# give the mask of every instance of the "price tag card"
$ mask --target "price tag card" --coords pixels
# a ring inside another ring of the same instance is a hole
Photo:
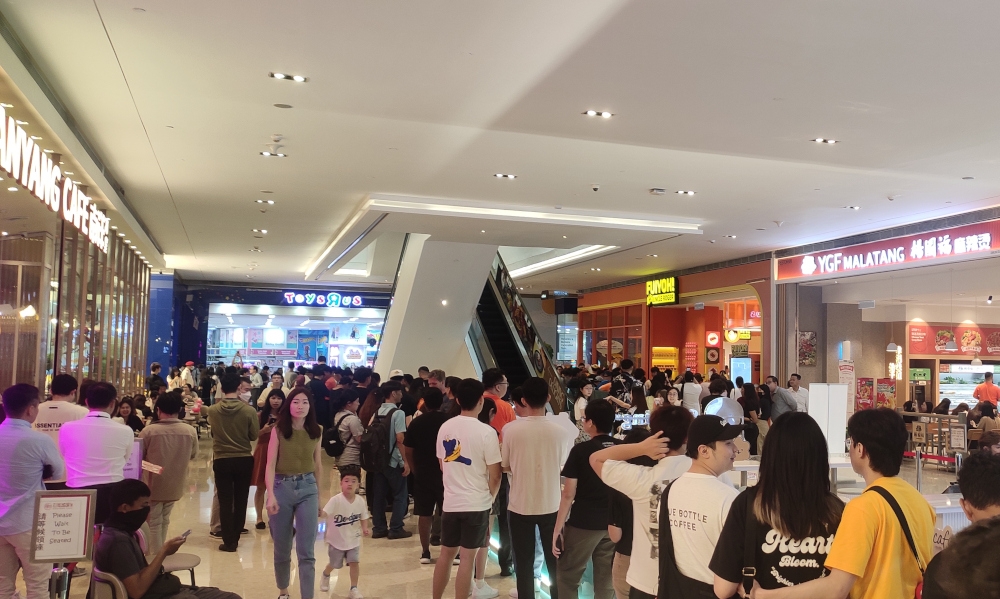
[[[92,548],[96,490],[68,490],[66,491],[37,491],[35,496],[34,519],[35,525],[32,532],[30,562],[35,563],[64,563],[89,560]]]

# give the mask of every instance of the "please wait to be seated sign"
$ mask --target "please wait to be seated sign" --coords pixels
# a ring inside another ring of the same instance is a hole
[[[63,563],[89,560],[92,548],[96,490],[69,490],[65,491],[36,491],[30,562],[35,563]]]

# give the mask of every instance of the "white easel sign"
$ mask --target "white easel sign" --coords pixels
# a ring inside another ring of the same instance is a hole
[[[68,490],[66,491],[36,491],[35,499],[30,561],[34,563],[64,563],[90,560],[93,540],[93,525],[95,510],[96,490]]]

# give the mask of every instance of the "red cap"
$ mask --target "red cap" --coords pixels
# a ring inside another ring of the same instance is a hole
[[[192,361],[189,361],[185,363],[185,366],[193,366],[196,364]]]

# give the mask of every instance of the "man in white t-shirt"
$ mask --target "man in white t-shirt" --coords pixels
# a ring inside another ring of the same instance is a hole
[[[53,377],[50,388],[52,396],[50,401],[44,402],[39,405],[39,413],[32,426],[35,430],[47,434],[58,447],[59,432],[63,424],[84,418],[88,415],[88,409],[77,403],[78,382],[73,376],[66,374],[60,374]],[[46,480],[45,485],[47,490],[59,490],[66,489],[66,478],[61,476],[59,480]]]
[[[455,591],[457,599],[469,597],[473,566],[478,562],[478,575],[472,595],[476,599],[488,599],[497,596],[497,591],[484,582],[487,552],[479,550],[489,546],[490,510],[500,485],[501,469],[500,446],[496,430],[477,419],[483,405],[484,385],[479,381],[471,378],[462,380],[453,391],[462,410],[460,415],[443,423],[438,431],[436,452],[440,461],[444,488],[441,531],[441,551],[435,566],[433,582],[433,599],[441,599],[449,581],[453,560],[460,550],[461,560],[456,578]],[[482,560],[476,559],[482,552]]]
[[[553,537],[561,496],[560,474],[578,430],[561,427],[554,418],[545,417],[549,394],[547,381],[538,377],[531,377],[522,384],[523,397],[517,400],[515,411],[519,418],[503,428],[502,460],[503,470],[511,473],[508,515],[514,557],[518,597],[529,599],[534,596],[534,556],[537,528],[543,541],[541,545],[551,581],[551,596],[557,597],[557,586],[555,581],[556,563],[549,540]]]
[[[633,542],[631,556],[625,580],[632,588],[632,599],[652,599],[657,593],[659,568],[658,553],[659,526],[658,517],[661,494],[668,484],[689,470],[693,460],[683,454],[689,428],[694,418],[690,411],[680,406],[666,405],[651,413],[649,425],[652,436],[638,444],[623,444],[601,450],[590,455],[590,464],[605,484],[629,497],[633,504]],[[641,456],[647,456],[658,461],[655,466],[649,467],[626,462]]]
[[[690,580],[683,583],[689,588],[696,586],[708,593],[712,593],[715,576],[708,567],[730,508],[738,492],[731,484],[719,478],[733,469],[736,453],[735,439],[744,430],[745,426],[728,424],[719,416],[703,415],[694,419],[688,433],[686,455],[693,460],[690,468],[665,491],[676,567],[680,574]]]
[[[808,412],[808,408],[809,394],[807,389],[800,386],[801,382],[801,375],[794,373],[790,375],[789,383],[790,381],[790,392],[795,399],[798,412]]]

